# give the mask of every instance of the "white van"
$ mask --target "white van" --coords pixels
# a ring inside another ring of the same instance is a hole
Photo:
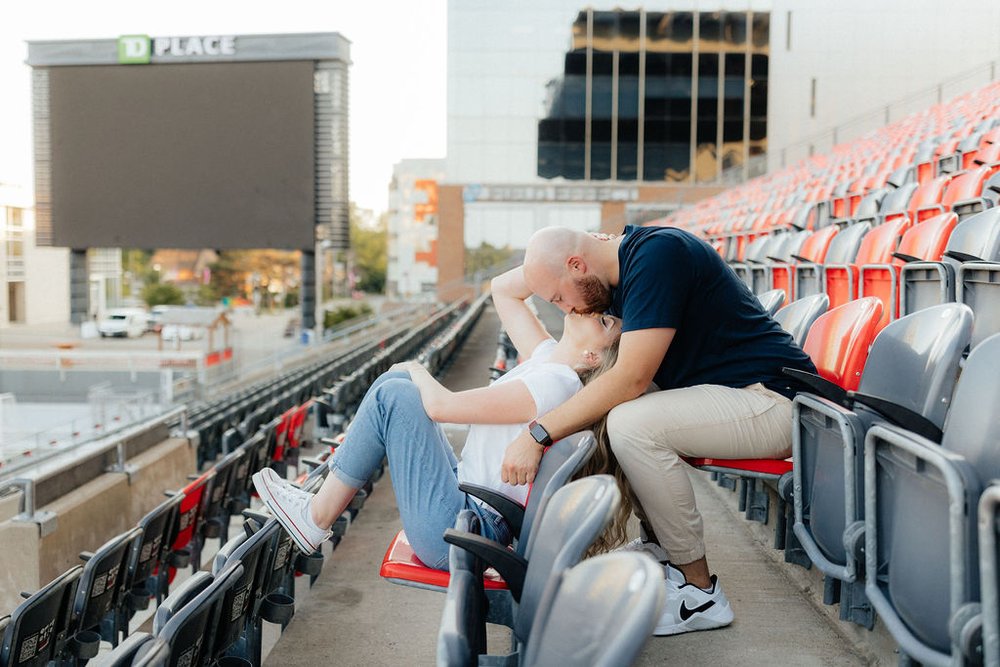
[[[101,337],[140,337],[146,332],[147,315],[144,309],[132,308],[109,309],[97,327]]]

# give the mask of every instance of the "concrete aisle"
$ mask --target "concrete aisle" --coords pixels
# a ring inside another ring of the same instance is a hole
[[[385,583],[377,574],[385,548],[401,526],[388,478],[383,478],[314,586],[302,596],[294,618],[264,664],[282,667],[328,664],[355,665],[430,665],[435,663],[436,637],[444,595]],[[828,619],[785,576],[786,565],[775,563],[753,538],[744,520],[736,512],[736,495],[717,488],[701,473],[695,475],[695,489],[704,515],[710,559],[734,607],[737,619],[729,629],[650,640],[639,661],[639,665],[717,665],[737,662],[744,665],[851,665],[866,664]],[[498,323],[494,312],[488,308],[444,380],[453,390],[479,386],[485,382],[495,349]],[[492,628],[490,652],[501,652],[508,642],[506,630]],[[547,313],[544,319],[555,330],[560,322]],[[460,439],[463,431],[455,427],[448,432]]]

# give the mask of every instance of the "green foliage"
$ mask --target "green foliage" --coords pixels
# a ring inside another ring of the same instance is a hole
[[[185,302],[184,293],[176,286],[169,283],[162,283],[154,282],[146,285],[142,291],[142,298],[149,307],[160,305],[183,305]]]
[[[372,313],[372,309],[368,303],[361,303],[358,307],[350,306],[343,306],[339,307],[334,310],[328,310],[324,311],[323,324],[324,329],[330,329],[342,323],[357,317],[368,315]]]
[[[298,287],[284,294],[284,308],[290,308],[298,306],[299,302],[299,292]]]
[[[202,306],[214,306],[219,302],[220,298],[216,288],[210,284],[203,284],[198,286],[194,299],[197,305]]]
[[[383,215],[373,227],[363,225],[356,211],[356,207],[352,204],[350,208],[350,230],[351,246],[354,256],[354,266],[359,276],[356,288],[362,291],[372,293],[383,293],[385,289],[387,266],[388,243],[387,224]]]
[[[479,272],[492,273],[510,263],[514,253],[509,247],[497,248],[486,242],[482,242],[478,248],[467,248],[465,255],[465,269],[466,275],[473,275]]]

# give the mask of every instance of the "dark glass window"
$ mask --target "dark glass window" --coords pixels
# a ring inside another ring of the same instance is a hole
[[[745,46],[747,37],[747,13],[742,13],[728,12],[723,15],[723,41],[727,47],[738,46]]]

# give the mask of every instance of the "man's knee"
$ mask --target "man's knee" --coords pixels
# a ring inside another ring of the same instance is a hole
[[[626,452],[633,440],[635,422],[634,417],[634,407],[631,402],[625,402],[615,407],[608,413],[606,423],[609,443],[613,452],[618,456]]]

